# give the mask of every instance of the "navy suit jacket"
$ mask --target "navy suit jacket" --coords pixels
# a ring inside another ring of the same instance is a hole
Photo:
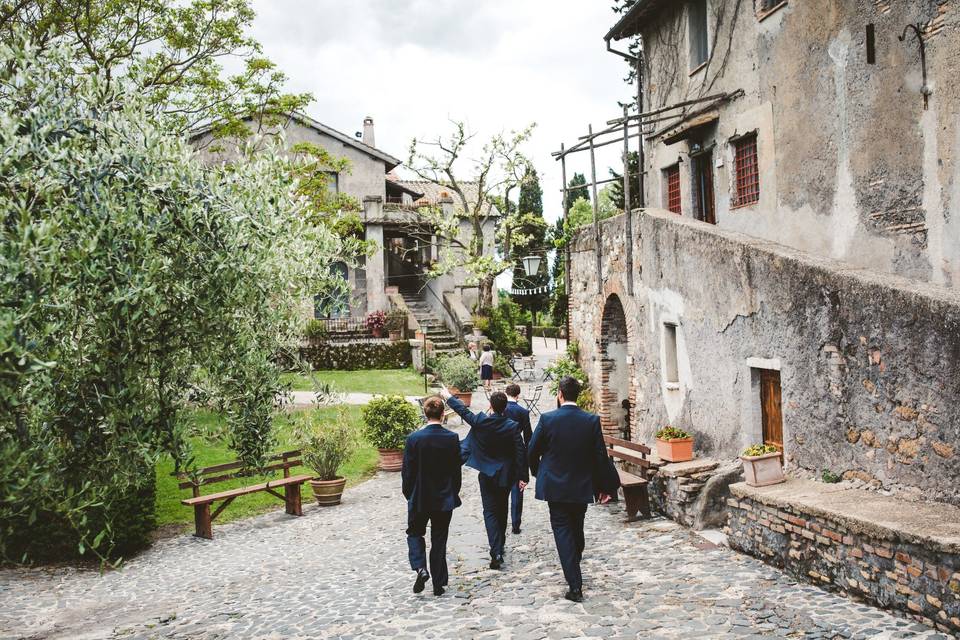
[[[532,435],[532,430],[529,411],[517,402],[508,400],[504,415],[512,419],[520,425],[521,431],[525,445],[529,445]]]
[[[596,492],[614,493],[619,486],[619,478],[616,479],[616,486],[612,486],[611,465],[603,440],[599,417],[572,405],[566,405],[542,415],[528,448],[530,468],[536,479],[535,495],[537,499],[555,502],[576,503],[592,503]]]
[[[453,396],[448,401],[448,405],[466,422],[473,428],[463,442],[463,447],[466,465],[491,478],[501,487],[508,487],[520,480],[528,481],[525,447],[522,439],[520,424],[504,415],[479,413],[475,414],[469,411],[462,402]]]
[[[402,469],[402,491],[408,502],[408,510],[418,512],[451,511],[462,504],[459,495],[461,484],[461,470],[460,441],[457,434],[438,424],[429,424],[407,436]]]

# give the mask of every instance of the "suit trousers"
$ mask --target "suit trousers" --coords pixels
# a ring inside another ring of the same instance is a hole
[[[418,512],[414,511],[408,511],[408,521],[407,536],[409,559],[411,569],[418,570],[427,566],[425,535],[428,521],[431,531],[431,547],[429,557],[429,571],[431,575],[432,583],[435,588],[446,586],[448,581],[448,570],[446,560],[446,546],[453,511]]]
[[[491,558],[495,558],[504,554],[510,487],[502,487],[493,479],[480,473],[478,477],[483,511],[484,521],[487,534]]]
[[[565,579],[572,590],[582,589],[582,576],[580,568],[580,564],[585,546],[584,529],[584,519],[587,505],[583,503],[568,503],[548,501],[551,526]]]
[[[521,491],[518,485],[514,484],[511,489],[510,498],[511,524],[514,530],[519,530],[521,527],[524,491]]]

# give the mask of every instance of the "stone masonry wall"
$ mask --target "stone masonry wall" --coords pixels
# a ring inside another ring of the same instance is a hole
[[[745,496],[728,498],[729,518],[726,530],[730,546],[786,570],[800,578],[886,608],[896,609],[943,631],[960,632],[960,555],[895,539],[882,539],[852,530],[840,523],[790,507],[766,505]]]
[[[571,329],[596,396],[613,408],[626,396],[633,400],[631,438],[652,445],[655,429],[671,423],[693,433],[698,455],[733,460],[746,445],[762,440],[757,373],[760,368],[780,370],[785,455],[788,466],[819,475],[824,469],[877,487],[915,493],[917,497],[960,504],[960,361],[960,291],[862,269],[665,212],[648,210],[633,214],[634,289],[631,296],[626,278],[625,215],[602,222],[602,273],[597,278],[592,227],[577,235],[572,248]],[[605,364],[604,314],[608,308],[622,306],[627,332],[626,353],[619,358],[627,367],[625,389],[603,395]],[[668,384],[665,378],[665,323],[675,325],[679,384]]]

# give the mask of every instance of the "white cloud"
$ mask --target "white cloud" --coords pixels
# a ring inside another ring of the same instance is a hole
[[[252,30],[267,55],[290,77],[290,90],[311,92],[317,99],[306,111],[318,120],[348,133],[359,130],[365,114],[375,118],[377,147],[404,159],[411,138],[447,133],[450,119],[464,119],[480,138],[535,122],[539,125],[527,150],[542,178],[546,218],[553,220],[560,214],[560,165],[549,155],[564,141],[568,146],[585,133],[588,122],[597,127],[618,114],[617,100],[626,100],[632,91],[622,80],[627,68],[621,59],[607,52],[602,37],[616,19],[605,0],[485,0],[481,2],[466,0],[254,0],[257,17]],[[618,145],[611,145],[598,153],[598,179],[607,177],[607,166],[620,166]],[[575,170],[590,175],[587,154],[580,154],[568,162],[568,179]]]

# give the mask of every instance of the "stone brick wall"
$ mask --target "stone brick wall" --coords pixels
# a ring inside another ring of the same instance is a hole
[[[624,392],[603,394],[611,325],[603,319],[619,303],[626,321],[627,396],[633,400],[631,438],[652,445],[655,430],[670,423],[693,433],[697,454],[718,459],[735,459],[745,446],[762,439],[757,389],[751,385],[759,363],[780,369],[785,456],[789,467],[818,475],[825,469],[876,487],[914,493],[919,497],[960,504],[960,360],[960,292],[865,270],[665,212],[649,210],[634,214],[634,291],[627,292],[624,215],[602,222],[602,270],[598,277],[592,228],[579,233],[572,246],[571,333],[580,346],[581,365],[590,376],[595,397],[605,399],[604,413]],[[664,377],[664,323],[676,325],[679,384],[668,385]]]
[[[727,498],[729,517],[726,530],[730,546],[825,588],[837,590],[882,607],[899,610],[938,629],[955,633],[960,632],[960,555],[928,544],[920,545],[892,538],[878,538],[853,529],[839,522],[792,507],[768,505],[743,496]]]

